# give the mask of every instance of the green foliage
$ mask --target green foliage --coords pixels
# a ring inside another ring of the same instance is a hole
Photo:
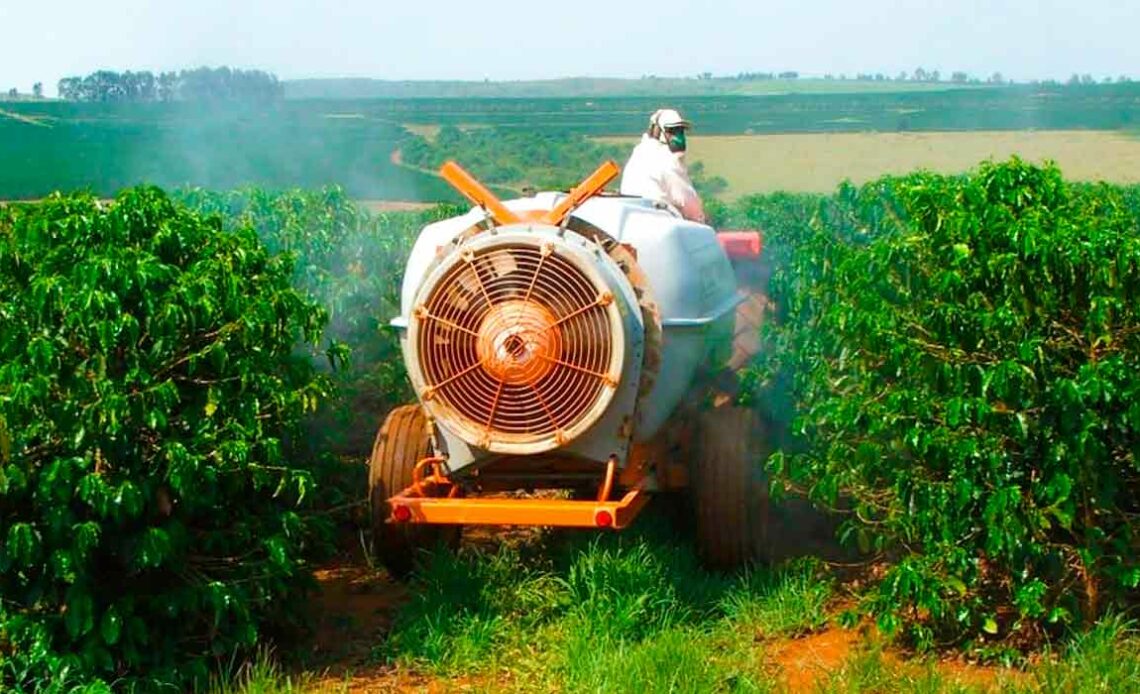
[[[428,162],[413,151],[428,143],[414,139],[404,127],[419,125],[502,130],[521,157],[511,156],[511,166],[534,185],[575,183],[601,161],[594,157],[577,166],[582,144],[560,154],[559,174],[527,172],[550,155],[548,142],[591,136],[636,137],[644,130],[649,114],[663,105],[659,81],[645,80],[651,91],[590,99],[555,92],[544,98],[451,98],[293,99],[268,103],[212,100],[213,95],[247,91],[243,79],[223,70],[162,75],[95,73],[90,83],[63,80],[65,98],[197,99],[156,103],[49,101],[13,101],[3,107],[16,118],[0,117],[0,172],[0,200],[40,198],[54,191],[84,189],[108,197],[125,187],[146,182],[164,187],[197,186],[218,190],[253,185],[277,188],[343,186],[353,198],[455,202],[462,199],[440,178],[391,161],[393,151],[406,147],[406,162]],[[668,103],[696,121],[696,137],[731,134],[929,131],[1124,129],[1140,125],[1140,83],[1080,86],[1044,85],[961,89],[945,83],[928,91],[902,93],[669,96]],[[252,80],[272,92],[272,81],[256,78]],[[534,159],[529,159],[523,143],[535,144]],[[510,186],[513,177],[488,179]],[[714,83],[691,79],[693,85]]]
[[[431,553],[413,581],[410,603],[402,610],[393,627],[391,639],[384,646],[385,655],[395,661],[428,663],[435,671],[452,673],[470,671],[482,667],[522,630],[533,627],[566,606],[566,595],[560,584],[550,575],[528,564],[517,552],[505,548],[495,555],[466,552],[457,555],[444,551]]]
[[[213,659],[228,658],[293,627],[312,581],[303,560],[324,547],[323,522],[304,511],[311,504],[312,464],[294,453],[299,423],[331,389],[328,378],[317,374],[301,346],[319,344],[328,314],[291,285],[296,272],[291,256],[272,254],[247,225],[223,231],[220,220],[189,212],[152,187],[127,190],[108,207],[87,196],[54,197],[41,204],[9,208],[0,219],[0,517],[0,684],[31,692],[94,676],[145,688],[203,679]]]
[[[580,133],[559,131],[546,132],[533,128],[476,128],[465,130],[446,124],[432,142],[418,137],[405,144],[402,151],[405,163],[436,171],[446,160],[454,159],[475,176],[485,181],[517,189],[530,187],[542,190],[570,190],[608,158],[623,163],[629,154],[624,147],[601,144]]]
[[[842,190],[812,207],[793,200],[752,200],[784,223],[764,227],[773,263],[772,294],[780,309],[768,328],[759,402],[779,421],[793,420],[771,469],[819,500],[850,511],[843,533],[851,542],[898,557],[867,604],[890,633],[901,628],[920,645],[967,639],[980,643],[1014,634],[1036,637],[1044,630],[1095,619],[1106,609],[1135,596],[1140,577],[1138,536],[1140,396],[1140,213],[1125,191],[1108,186],[1071,186],[1055,168],[1035,168],[1014,159],[953,178],[921,173]]]
[[[608,99],[638,97],[651,98],[659,102],[664,98],[773,95],[842,93],[851,94],[937,90],[966,87],[967,78],[959,82],[918,82],[910,80],[883,79],[883,75],[846,79],[793,77],[791,73],[768,73],[750,72],[732,76],[670,77],[649,75],[638,78],[608,78],[576,77],[538,80],[480,81],[420,80],[404,81],[346,78],[314,78],[285,81],[285,94],[287,99],[384,100],[415,99],[419,100],[458,101],[466,107],[479,101],[541,99],[545,98],[574,99],[588,108],[597,103],[585,100],[600,97]],[[968,88],[978,88],[974,83]]]
[[[192,208],[206,214],[219,215],[226,228],[252,228],[271,252],[289,254],[296,259],[292,284],[328,312],[327,348],[335,357],[338,369],[330,374],[336,389],[317,417],[309,421],[310,442],[348,453],[366,452],[383,414],[392,406],[412,399],[395,331],[387,323],[399,313],[404,264],[423,225],[466,211],[452,205],[441,205],[423,212],[367,214],[338,187],[314,191],[291,190],[273,191],[249,188],[225,192],[214,192],[197,189],[178,191],[177,198]]]
[[[728,186],[727,180],[720,176],[710,176],[704,172],[704,162],[694,162],[687,165],[687,169],[695,189],[702,198],[709,199],[722,195]]]

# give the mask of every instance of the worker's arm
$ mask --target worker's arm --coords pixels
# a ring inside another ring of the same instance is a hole
[[[686,219],[702,223],[706,221],[702,202],[683,166],[678,161],[675,166],[669,167],[664,173],[662,180],[663,185],[670,199]]]

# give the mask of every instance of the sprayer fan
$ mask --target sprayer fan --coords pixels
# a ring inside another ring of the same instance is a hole
[[[602,415],[620,379],[623,347],[620,314],[600,275],[577,255],[559,249],[556,242],[531,235],[460,250],[434,284],[423,293],[413,315],[416,336],[413,342],[425,408],[436,418],[451,425],[463,439],[484,449],[518,453],[534,453],[560,446],[582,432]]]

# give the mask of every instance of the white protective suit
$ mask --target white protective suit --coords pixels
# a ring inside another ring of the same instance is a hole
[[[705,218],[702,202],[694,188],[681,156],[671,151],[666,144],[643,134],[641,141],[634,149],[623,171],[620,188],[620,194],[642,197],[671,205],[679,211],[684,218],[703,223]]]

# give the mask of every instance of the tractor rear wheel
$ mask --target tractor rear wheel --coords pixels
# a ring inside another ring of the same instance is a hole
[[[391,512],[388,498],[411,486],[413,470],[418,462],[431,455],[430,439],[425,415],[419,405],[405,405],[393,409],[388,415],[376,436],[370,461],[369,482],[373,551],[392,576],[401,580],[407,577],[413,568],[417,554],[422,550],[443,546],[454,550],[458,545],[462,528],[457,525],[431,525],[387,522]]]
[[[697,427],[695,464],[691,479],[698,551],[704,564],[712,569],[732,569],[751,562],[763,562],[769,559],[769,513],[768,480],[763,467],[769,444],[766,430],[757,414],[750,408],[724,406],[700,414]]]

